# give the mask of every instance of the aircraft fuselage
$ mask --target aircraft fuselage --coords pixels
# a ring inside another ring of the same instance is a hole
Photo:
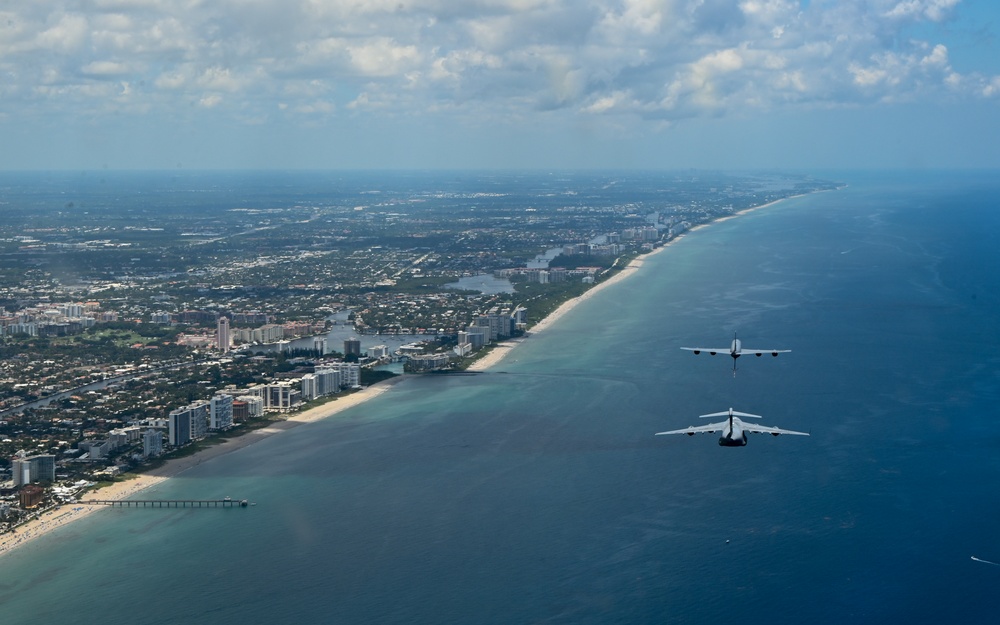
[[[735,447],[747,445],[748,441],[746,434],[740,427],[735,427],[732,417],[728,426],[724,431],[718,442],[720,446]]]
[[[748,442],[745,433],[740,436],[734,439],[726,436],[719,437],[719,445],[724,446],[731,447],[746,446]]]

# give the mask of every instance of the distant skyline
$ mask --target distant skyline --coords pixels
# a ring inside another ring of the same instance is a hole
[[[1000,5],[984,0],[255,0],[42,0],[0,4],[0,169],[542,169],[615,168],[669,169],[1000,168]]]

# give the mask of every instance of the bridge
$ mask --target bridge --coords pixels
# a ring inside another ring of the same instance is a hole
[[[94,499],[77,501],[76,504],[93,505],[103,505],[115,507],[140,508],[152,507],[157,508],[191,508],[246,507],[251,504],[245,499],[234,499],[227,497],[219,500],[177,500],[167,499],[145,500],[98,500]]]

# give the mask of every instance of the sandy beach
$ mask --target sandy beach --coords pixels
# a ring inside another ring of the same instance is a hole
[[[161,467],[130,479],[88,492],[82,499],[119,500],[133,497],[142,491],[205,461],[248,446],[271,435],[305,424],[327,418],[390,390],[393,385],[402,380],[400,376],[363,389],[303,412],[295,413],[284,420],[213,446],[191,456],[171,460]],[[499,364],[522,342],[550,327],[573,308],[610,286],[633,275],[643,264],[645,259],[666,249],[684,237],[686,232],[653,251],[633,259],[625,267],[610,278],[600,282],[578,297],[568,300],[530,329],[524,336],[500,342],[470,366],[467,371],[485,371]],[[99,506],[78,503],[62,505],[19,527],[17,531],[0,535],[0,555],[58,528],[103,508]],[[692,232],[783,201],[783,199],[756,207],[752,207],[692,228],[687,232]]]
[[[160,467],[127,480],[89,491],[80,500],[120,500],[134,497],[144,490],[162,482],[208,460],[248,446],[280,432],[329,417],[362,403],[387,391],[403,377],[397,377],[365,388],[308,410],[293,414],[286,419],[238,437],[231,438],[191,456],[170,460]],[[18,527],[16,532],[0,533],[0,555],[40,537],[49,532],[100,510],[104,506],[76,503],[61,505]]]
[[[600,282],[582,294],[563,303],[554,311],[529,329],[524,336],[503,341],[494,346],[489,352],[470,365],[466,370],[479,372],[487,370],[495,366],[508,356],[520,343],[550,327],[567,313],[582,302],[592,297],[609,286],[623,280],[637,271],[642,265],[645,259],[657,253],[670,246],[678,237],[664,245],[644,255],[631,260],[629,264],[610,278]]]

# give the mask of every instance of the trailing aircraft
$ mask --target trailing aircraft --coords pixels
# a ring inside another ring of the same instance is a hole
[[[698,418],[706,418],[724,416],[729,418],[724,421],[703,426],[692,426],[682,429],[655,433],[658,435],[685,434],[692,436],[697,433],[707,433],[722,432],[719,442],[719,446],[745,446],[747,442],[747,432],[769,434],[776,436],[783,434],[809,436],[808,433],[781,429],[775,427],[761,426],[742,421],[739,417],[752,418],[762,418],[761,416],[735,411],[731,408],[727,411],[702,415]]]

